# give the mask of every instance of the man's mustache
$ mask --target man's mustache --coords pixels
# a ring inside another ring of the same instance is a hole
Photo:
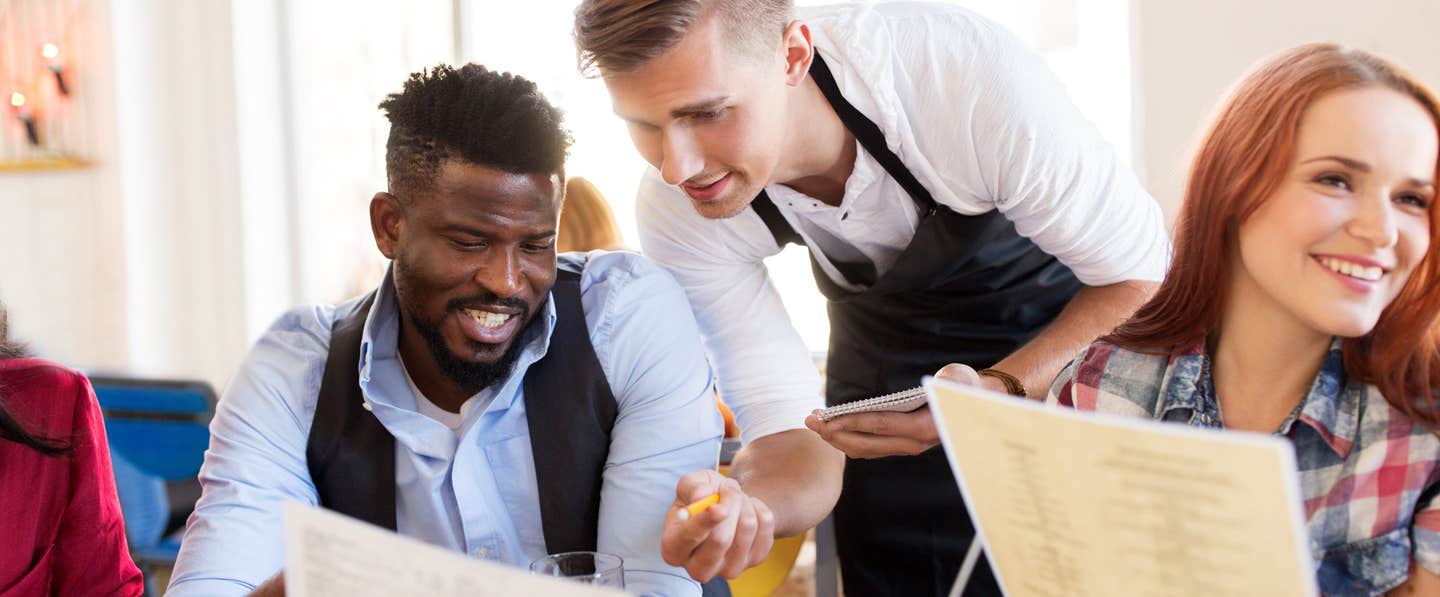
[[[450,300],[446,306],[447,312],[459,312],[466,309],[483,310],[490,308],[502,307],[519,310],[522,317],[528,315],[531,307],[527,301],[518,297],[502,298],[490,296],[488,297],[463,297]]]

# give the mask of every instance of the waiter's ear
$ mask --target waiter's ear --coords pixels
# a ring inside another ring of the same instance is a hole
[[[786,80],[788,85],[793,87],[799,85],[804,81],[814,56],[814,51],[808,26],[802,21],[797,19],[789,23],[784,30],[782,40],[782,48],[784,52],[786,64]]]

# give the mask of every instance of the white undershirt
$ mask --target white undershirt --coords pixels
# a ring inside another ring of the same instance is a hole
[[[483,390],[467,399],[461,406],[459,412],[450,412],[436,405],[425,396],[415,383],[397,350],[397,357],[408,384],[415,398],[418,412],[445,425],[459,437],[469,413],[482,403],[481,396],[490,395],[482,401],[486,405],[493,400],[494,393]]]
[[[833,206],[783,185],[771,185],[766,191],[781,213],[808,246],[819,250],[811,253],[830,279],[846,291],[859,292],[865,288],[847,280],[834,265],[836,261],[850,263],[868,262],[874,265],[876,274],[883,277],[912,241],[921,219],[920,206],[895,179],[885,174],[882,166],[857,143],[856,156],[852,174],[847,180],[841,205]]]

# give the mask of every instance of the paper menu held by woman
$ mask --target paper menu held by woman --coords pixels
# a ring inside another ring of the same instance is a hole
[[[1222,432],[1093,413],[1081,413],[936,379],[925,383],[942,442],[988,556],[1007,595],[1021,597],[1036,595],[1103,596],[1128,594],[1308,596],[1317,592],[1304,523],[1293,448],[1281,438],[1233,431]]]

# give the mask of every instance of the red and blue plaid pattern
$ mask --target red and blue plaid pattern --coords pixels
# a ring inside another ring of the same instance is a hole
[[[1327,595],[1378,594],[1398,585],[1408,577],[1411,560],[1440,575],[1440,446],[1440,436],[1391,406],[1374,386],[1348,380],[1336,340],[1304,400],[1277,431],[1294,444],[1310,538],[1320,589]],[[1060,373],[1049,391],[1047,402],[1079,409],[1142,417],[1209,428],[1224,427],[1203,343],[1173,355],[1143,354],[1098,341],[1086,349]]]

